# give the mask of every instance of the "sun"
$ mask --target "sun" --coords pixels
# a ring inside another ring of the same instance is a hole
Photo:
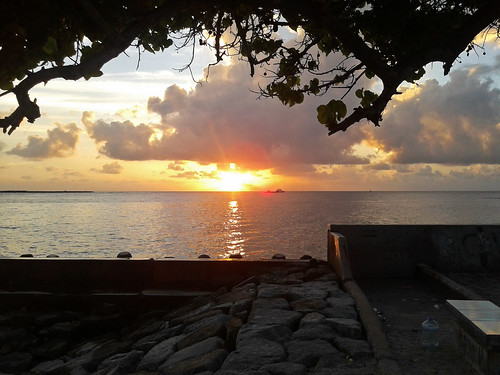
[[[220,191],[237,191],[246,190],[245,185],[254,177],[249,173],[243,173],[228,171],[224,171],[219,173],[219,180],[217,184]]]
[[[236,171],[236,167],[234,163],[230,163],[230,170],[226,171],[222,171],[218,173],[218,179],[217,186],[218,190],[223,191],[238,191],[247,190],[246,185],[256,178],[249,172],[244,173]]]

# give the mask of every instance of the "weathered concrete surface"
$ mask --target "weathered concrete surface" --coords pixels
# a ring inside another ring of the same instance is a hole
[[[486,269],[500,271],[500,225],[346,225],[330,224],[328,230],[328,258],[341,280],[364,277],[414,277],[417,271],[416,264],[423,263],[428,264],[439,271],[454,272],[474,272]]]
[[[214,290],[220,287],[237,284],[255,275],[264,274],[275,267],[283,265],[295,268],[295,275],[309,270],[309,260],[281,260],[209,259],[178,260],[174,259],[107,259],[53,258],[0,258],[0,292],[18,292],[35,291],[40,292],[39,298],[43,297],[42,293],[90,293],[101,294],[105,292],[116,293],[129,293],[131,298],[136,297],[161,297],[161,291],[181,291]],[[113,294],[102,296],[109,300]]]
[[[444,301],[454,295],[450,290],[441,287],[433,281],[428,283],[421,279],[410,278],[386,279],[370,279],[358,279],[357,281],[377,312],[378,318],[392,351],[392,357],[386,358],[381,358],[378,362],[379,367],[383,366],[385,374],[395,374],[393,366],[398,365],[404,375],[436,374],[479,375],[466,360],[464,356],[456,345],[455,340],[456,334],[454,317],[446,306]],[[421,342],[421,323],[429,316],[433,316],[439,324],[439,346],[434,349],[424,348]],[[376,353],[379,348],[373,348]]]
[[[3,308],[0,314],[0,374],[66,374],[81,375],[92,374],[103,375],[138,374],[218,375],[245,374],[273,375],[340,374],[374,374],[376,361],[355,313],[351,297],[339,287],[335,275],[329,266],[315,262],[304,268],[290,267],[271,269],[265,274],[260,274],[230,291],[222,289],[208,296],[196,298],[189,303],[172,310],[165,308],[137,315],[134,311],[122,310],[115,305],[105,304],[98,310],[60,311],[47,311],[40,313],[36,310]]]

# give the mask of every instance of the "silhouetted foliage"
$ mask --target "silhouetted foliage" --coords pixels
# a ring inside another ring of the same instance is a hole
[[[40,116],[40,108],[28,95],[33,86],[58,78],[73,80],[100,76],[102,66],[133,45],[141,52],[156,53],[171,48],[194,48],[197,43],[213,50],[216,64],[227,56],[236,55],[248,62],[251,75],[255,74],[255,67],[263,67],[270,83],[261,89],[260,95],[277,98],[289,106],[301,103],[306,95],[322,95],[329,92],[334,98],[318,108],[318,121],[326,126],[332,134],[366,118],[378,126],[383,110],[402,82],[414,82],[425,73],[424,68],[429,62],[442,62],[445,75],[463,50],[478,52],[483,47],[473,41],[482,32],[499,32],[500,1],[496,0],[318,0],[296,1],[270,0],[234,1],[186,0],[181,2],[169,0],[77,0],[73,1],[35,0],[2,1],[0,17],[0,88],[5,91],[0,95],[14,94],[19,105],[11,115],[0,120],[3,131],[11,134],[24,119],[33,122]],[[383,86],[378,94],[364,88],[352,90],[363,77],[380,79]],[[285,27],[303,30],[303,38],[294,44],[284,41],[278,32]],[[353,91],[360,105],[354,109],[347,108],[343,98]],[[325,56],[339,52],[343,56],[334,67],[325,64]]]

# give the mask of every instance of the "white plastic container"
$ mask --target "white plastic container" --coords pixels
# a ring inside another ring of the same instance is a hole
[[[432,348],[436,348],[439,344],[439,324],[435,321],[433,317],[429,317],[421,324],[421,342],[424,347]]]

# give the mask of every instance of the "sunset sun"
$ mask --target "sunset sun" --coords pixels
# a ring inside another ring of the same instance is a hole
[[[245,185],[250,182],[256,178],[249,172],[244,173],[236,171],[236,166],[234,163],[230,163],[230,170],[226,171],[221,171],[218,175],[218,179],[217,186],[220,191],[236,191],[247,190]]]

